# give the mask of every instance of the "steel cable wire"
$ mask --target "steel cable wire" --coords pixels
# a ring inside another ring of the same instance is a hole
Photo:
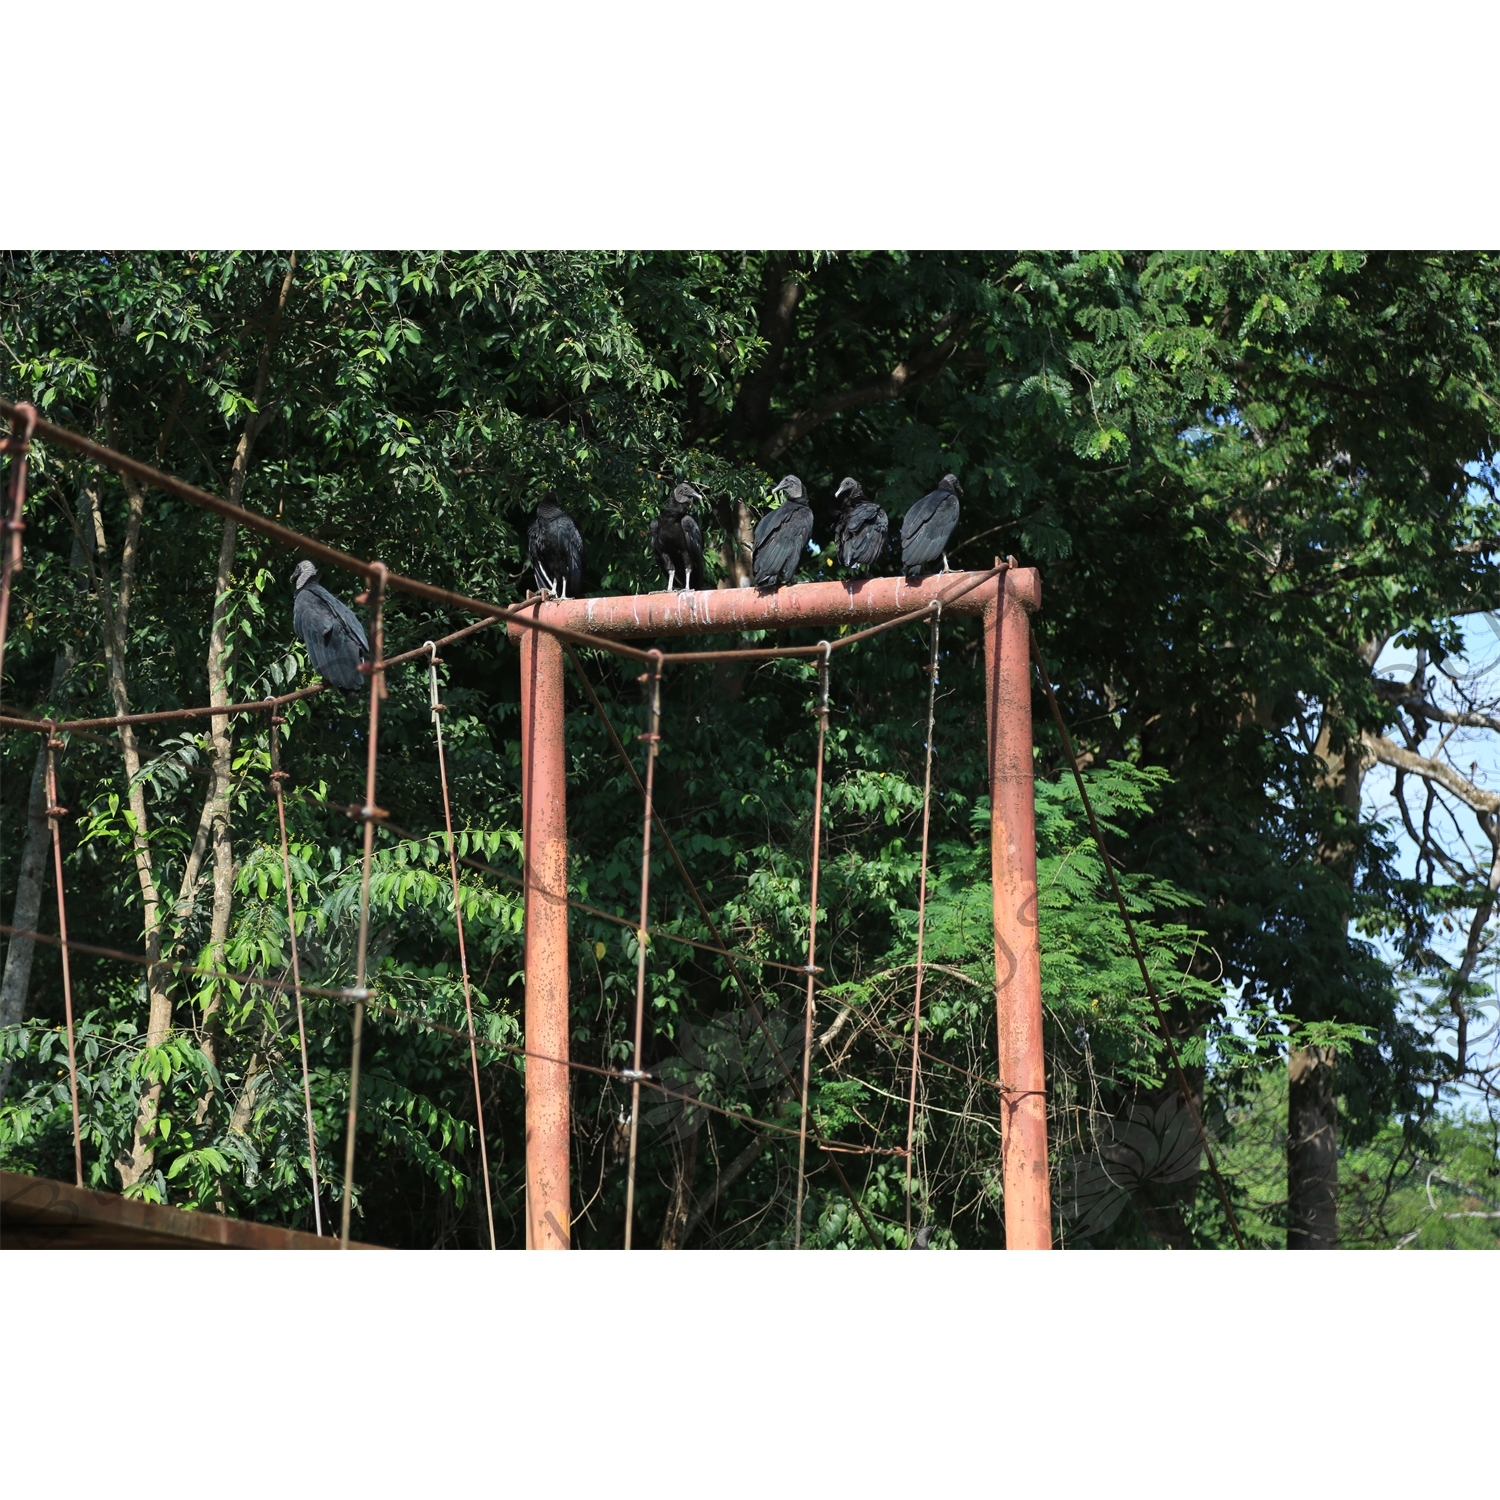
[[[763,1011],[742,975],[735,956],[729,949],[696,883],[689,872],[660,814],[653,805],[652,812],[655,825],[702,917],[719,946],[715,951],[727,961],[731,973],[777,1065],[792,1088],[796,1088],[796,1076],[784,1055]],[[644,785],[573,647],[569,644],[566,648],[577,675],[599,716],[622,764],[643,798],[646,794]],[[836,1159],[830,1155],[828,1160],[861,1221],[872,1248],[886,1249],[883,1239],[877,1236],[861,1202]],[[818,1149],[827,1151],[824,1144],[817,1140]],[[658,934],[672,939],[674,934]]]
[[[645,781],[640,888],[640,918],[636,933],[637,955],[631,1106],[625,1212],[624,1247],[628,1252],[632,1247],[639,1123],[640,1082],[643,1043],[649,903],[651,839],[653,819],[654,780],[660,740],[660,695],[662,668],[660,653],[654,653],[650,668],[641,678],[648,683],[648,731],[641,737],[647,745],[647,765]]]
[[[812,836],[804,1028],[802,1064],[796,1214],[794,1233],[794,1249],[802,1249],[804,1205],[806,1186],[806,1150],[812,1043],[815,1009],[815,959],[820,863],[825,748],[829,709],[831,647],[826,641],[821,643],[825,655],[819,671],[820,697]]]
[[[32,409],[0,399],[0,415],[31,421],[31,436],[53,441],[144,484],[263,534],[287,547],[381,584],[382,591],[392,589],[490,619],[542,631],[561,640],[598,648],[649,665],[653,653],[615,639],[545,622],[515,609],[491,603],[390,571],[383,562],[358,559],[300,532],[198,488],[73,431],[41,420]],[[715,661],[815,656],[825,648],[821,645],[804,647],[775,647],[703,652],[657,653],[665,662]],[[926,615],[925,606],[830,643],[838,650]],[[1008,561],[973,578],[946,599],[949,605],[1009,568]],[[382,670],[378,659],[367,671]]]
[[[426,648],[429,652],[429,683],[431,714],[434,726],[444,808],[446,838],[454,903],[458,950],[467,1023],[476,1107],[476,1121],[485,1191],[486,1216],[491,1250],[497,1249],[479,1066],[474,1027],[470,975],[467,959],[464,920],[460,890],[441,718],[446,706],[440,702],[437,667],[440,660],[435,643],[427,642]]]
[[[275,712],[284,706],[316,696],[327,690],[327,683],[321,681],[288,693],[264,699],[220,706],[196,707],[59,721],[0,715],[0,727],[39,733],[48,732],[49,723],[59,733],[79,734],[86,738],[95,738],[84,732],[98,728],[117,728],[127,725],[174,722],[207,717],[267,711]],[[359,671],[367,675],[377,670],[383,673],[392,667],[406,664],[427,654],[430,644],[442,648],[500,622],[486,619],[455,631],[432,642],[375,663],[360,663]]]
[[[273,713],[269,729],[270,778],[275,791],[286,902],[291,968],[296,1011],[316,1235],[322,1236],[321,1198],[317,1164],[316,1137],[311,1090],[298,943],[293,896],[293,887],[282,783],[288,776],[280,767],[277,728],[284,720]]]
[[[913,1239],[912,1210],[913,1147],[920,1069],[920,1033],[923,990],[925,921],[928,876],[929,836],[935,706],[939,675],[939,647],[942,605],[939,601],[933,605],[929,670],[930,682],[925,744],[925,759],[919,887],[916,966],[912,1029],[912,1059],[906,1142],[905,1200],[907,1247],[911,1247]]]
[[[71,938],[66,944],[68,950],[143,967],[150,966],[188,977],[209,977],[231,984],[286,993],[290,987],[287,981],[251,974],[211,969],[171,960],[149,961],[142,956]],[[670,1087],[645,1071],[638,1081],[665,1097],[708,1111],[735,1122],[796,1139],[799,1130],[700,1099],[697,1095]],[[611,1080],[631,1083],[633,1070],[584,1063],[561,1058],[476,1034],[477,1044],[519,1059],[550,1063]],[[409,1012],[367,993],[362,1002],[367,1008],[387,1015],[397,1021],[467,1043],[468,1033],[429,1018]],[[879,1148],[812,1138],[811,1143],[821,1150],[849,1155],[901,1156],[901,1148]],[[303,995],[351,1006],[361,1002],[357,991],[346,988],[337,989],[303,984]],[[23,937],[59,949],[65,946],[59,935],[0,924],[0,934]]]
[[[58,803],[55,754],[64,742],[53,736],[46,741],[47,817],[50,823],[54,858],[57,911],[58,915],[67,1040],[76,1186],[84,1187],[72,979],[67,939],[67,925],[60,823],[68,810]]]
[[[380,705],[386,693],[383,672],[371,672],[365,799],[361,814],[364,827],[359,924],[357,942],[355,1000],[352,1034],[340,1244],[347,1250],[350,1237],[358,1100],[365,1001],[368,997],[367,970],[371,870],[375,825],[381,813],[376,804]],[[368,594],[355,600],[372,604],[372,632],[377,662],[383,655],[383,615],[385,572],[383,564],[377,564]]]
[[[929,615],[930,605],[831,641],[808,647],[790,646],[670,654],[631,647],[612,639],[552,625],[521,613],[394,574],[382,562],[364,562],[196,488],[104,446],[40,420],[33,409],[0,400],[0,413],[27,425],[26,440],[8,439],[5,446],[19,449],[23,460],[27,440],[37,432],[113,469],[209,511],[233,519],[272,538],[368,578],[374,598],[375,661],[362,667],[372,682],[365,802],[358,815],[365,822],[356,985],[354,991],[325,992],[332,997],[355,1004],[351,1061],[341,1242],[348,1243],[352,1195],[354,1146],[357,1123],[360,1058],[364,1006],[371,999],[367,984],[369,921],[369,890],[375,821],[386,819],[375,803],[378,750],[379,702],[385,697],[384,670],[425,653],[428,647],[418,648],[386,661],[384,654],[382,612],[385,593],[390,587],[485,617],[444,639],[457,639],[501,621],[542,630],[566,642],[587,645],[653,664],[658,686],[663,661],[719,661],[739,659],[803,658],[821,654],[822,702],[815,797],[813,863],[808,963],[799,970],[797,966],[746,957],[749,962],[805,974],[807,985],[799,1155],[796,1240],[800,1248],[805,1190],[808,1098],[812,1026],[818,972],[815,966],[817,880],[820,853],[823,764],[828,708],[828,671],[832,652]],[[114,728],[127,723],[160,722],[231,713],[269,711],[324,691],[322,683],[255,703],[74,721],[80,734],[91,727]],[[727,959],[735,979],[748,996],[749,991],[727,946],[714,947],[670,932],[660,935]],[[24,461],[12,470],[13,514],[5,521],[8,532],[18,532],[20,507],[24,494]],[[4,605],[8,605],[11,575],[19,568],[20,536],[12,534],[6,556]],[[561,899],[597,917],[626,926],[631,924],[606,912],[538,888],[536,893],[548,899]],[[946,600],[952,602],[1007,570],[1003,563],[971,580]],[[851,1148],[815,1140],[814,1144],[825,1150],[855,1150],[873,1154],[907,1154],[910,1176],[910,1151]],[[873,1244],[881,1244],[838,1166],[833,1162]],[[0,726],[38,732],[43,726],[31,721],[0,717]],[[649,871],[649,836],[654,814],[649,798],[643,840],[647,847],[646,867]],[[5,611],[0,607],[0,661],[4,657]],[[694,886],[692,890],[714,936],[719,935]],[[449,855],[456,887],[456,862],[449,816]],[[643,916],[638,928],[638,939],[652,936]],[[65,932],[61,939],[65,965],[68,949],[82,946],[68,943]],[[315,992],[300,985],[300,976],[294,980],[294,994]],[[284,826],[284,805],[278,781],[278,809]],[[503,879],[516,879],[505,872],[478,865]],[[310,1113],[310,1093],[306,1086],[304,1038],[304,1090]],[[692,887],[673,845],[673,857]],[[58,726],[47,726],[50,739],[56,737]],[[921,1050],[914,1037],[914,1063]],[[110,954],[136,962],[134,955]],[[638,1011],[642,985],[638,977]],[[244,982],[265,983],[245,976]],[[765,1025],[752,999],[752,1008]],[[640,1075],[639,1066],[627,1072]],[[399,836],[412,836],[392,828]],[[283,872],[289,876],[289,859]],[[310,1156],[316,1150],[310,1139]],[[529,881],[518,882],[531,890]],[[176,970],[182,965],[166,964]]]

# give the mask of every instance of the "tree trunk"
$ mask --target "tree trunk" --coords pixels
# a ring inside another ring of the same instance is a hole
[[[749,1168],[762,1153],[767,1143],[766,1132],[758,1132],[747,1145],[722,1172],[709,1193],[699,1200],[688,1217],[676,1242],[676,1248],[681,1248],[715,1208],[720,1198]]]
[[[47,817],[47,752],[44,735],[40,737],[29,790],[27,833],[18,874],[11,924],[16,929],[36,930],[49,867],[50,829]],[[0,982],[0,1027],[17,1026],[24,1020],[35,948],[34,939],[13,935],[6,953],[3,978]],[[6,1097],[14,1063],[8,1057],[0,1068],[0,1103]],[[67,671],[64,654],[59,652],[55,666],[52,698],[55,703],[60,679]]]
[[[231,716],[214,716],[210,719],[212,752],[211,784],[203,815],[211,831],[214,862],[213,890],[207,965],[221,968],[232,916],[235,872],[231,828],[231,800],[234,742]],[[252,394],[253,411],[242,432],[230,472],[227,497],[235,506],[241,505],[252,451],[258,438],[270,421],[271,413],[262,409],[273,355],[296,269],[297,253],[293,251],[268,321]],[[230,670],[237,636],[231,639],[229,625],[230,590],[237,545],[237,522],[226,517],[221,534],[207,662],[210,706],[230,703]],[[199,1045],[211,1062],[217,1065],[217,1026],[223,991],[216,983],[205,1011]],[[212,1084],[197,1107],[198,1124],[205,1118],[212,1100]]]
[[[693,1201],[692,1185],[695,1172],[700,1130],[693,1130],[674,1152],[674,1172],[673,1185],[664,1221],[661,1243],[663,1251],[681,1248]]]
[[[748,507],[743,500],[726,500],[717,504],[718,517],[726,538],[718,553],[721,566],[719,587],[749,587],[753,582],[754,520]]]
[[[202,816],[212,841],[214,872],[207,967],[221,968],[233,908],[234,864],[231,830],[231,798],[234,743],[229,715],[211,717],[211,743],[210,786]],[[234,646],[228,634],[229,594],[237,542],[237,522],[225,519],[215,581],[215,595],[207,662],[210,705],[217,706],[229,703],[229,668]],[[203,1053],[217,1066],[218,1052],[216,1035],[223,988],[215,983],[205,1010],[199,1040]],[[242,455],[248,460],[248,428],[237,455],[229,491],[236,504],[243,487]],[[211,1105],[213,1090],[211,1082],[197,1107],[196,1122],[202,1124]]]
[[[253,1120],[255,1107],[260,1087],[267,1071],[260,1066],[259,1053],[252,1053],[246,1068],[245,1081],[232,1112],[228,1128],[239,1135],[247,1135]],[[221,1202],[220,1211],[224,1211]]]
[[[214,881],[209,943],[211,964],[220,964],[232,913],[234,867],[230,823],[233,746],[229,715],[210,718],[212,754],[209,790],[175,908],[180,917],[190,911],[205,840],[211,841],[214,855]],[[298,259],[294,251],[272,304],[251,396],[251,411],[237,445],[227,488],[228,501],[240,505],[254,444],[271,417],[263,408],[271,363]],[[212,707],[229,703],[230,641],[228,637],[229,591],[236,551],[238,523],[226,517],[222,527],[206,666]],[[153,1082],[140,1102],[131,1157],[120,1164],[122,1181],[129,1186],[151,1168],[154,1155],[152,1139],[162,1086]],[[152,988],[146,1045],[159,1047],[171,1032],[172,1002],[163,984]],[[214,1030],[222,992],[216,987],[206,1010],[200,1043],[210,1062],[217,1062]],[[146,957],[159,959],[161,941],[153,881]],[[138,538],[139,487],[126,480],[131,500],[131,523]],[[212,1102],[212,1086],[197,1106],[196,1119],[201,1125]],[[124,693],[123,624],[119,630],[120,696]],[[132,810],[140,796],[139,825],[144,830],[144,800],[139,788],[132,795]],[[127,752],[127,769],[132,778],[131,755]],[[144,857],[149,872],[149,850]]]
[[[46,744],[40,735],[29,791],[27,832],[19,868],[11,925],[17,929],[36,930],[49,867],[50,829],[47,818]],[[16,1026],[24,1019],[35,948],[33,939],[13,937],[7,950],[0,988],[0,1026]],[[92,494],[87,488],[76,524],[70,566],[76,591],[82,594],[92,572],[90,565],[100,537]],[[68,680],[76,661],[76,649],[70,640],[56,655],[47,703],[55,710],[66,701]],[[0,1069],[0,1102],[6,1097],[13,1062],[7,1060]]]
[[[1289,1101],[1287,1158],[1288,1194],[1287,1249],[1336,1249],[1338,1238],[1338,1191],[1337,1114],[1334,1080],[1335,1053],[1331,1048],[1310,1047],[1294,1050],[1289,1059]]]
[[[1287,1153],[1288,1214],[1287,1249],[1336,1248],[1338,1236],[1338,1188],[1336,1054],[1332,1048],[1294,1049],[1290,1056]],[[1323,718],[1314,752],[1325,767],[1318,780],[1323,788],[1332,792],[1347,819],[1357,824],[1366,759],[1361,741],[1353,738],[1340,754],[1332,751],[1332,711]],[[1335,840],[1318,849],[1318,861],[1335,872],[1350,892],[1350,904],[1342,914],[1346,942],[1355,875],[1355,852],[1352,840]],[[1359,649],[1372,669],[1383,643],[1366,641]]]
[[[46,815],[46,750],[44,742],[37,752],[29,792],[27,834],[19,867],[11,925],[18,929],[35,930],[39,918],[48,865],[49,831]],[[17,1026],[24,1018],[35,945],[32,939],[14,936],[7,950],[3,978],[0,982],[0,1027]],[[12,1070],[12,1061],[8,1058],[0,1069],[0,1102],[5,1098]]]
[[[132,815],[132,847],[142,898],[148,1008],[146,1046],[161,1047],[171,1031],[171,1002],[161,961],[160,903],[150,846],[144,788],[138,780],[141,761],[133,726],[124,723],[118,729],[126,776],[128,805]],[[145,496],[139,485],[125,477],[128,504],[126,539],[121,552],[120,579],[114,613],[105,623],[105,650],[109,687],[117,716],[130,713],[126,666],[128,616],[139,552]],[[115,1159],[123,1187],[132,1187],[153,1169],[155,1128],[162,1084],[152,1080],[139,1101],[131,1148]]]

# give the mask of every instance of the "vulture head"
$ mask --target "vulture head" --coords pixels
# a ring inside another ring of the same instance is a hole
[[[295,593],[318,577],[318,570],[310,560],[304,560],[297,565],[292,578]]]

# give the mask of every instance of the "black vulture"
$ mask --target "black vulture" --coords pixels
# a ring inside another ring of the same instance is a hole
[[[564,599],[581,596],[585,555],[584,543],[574,523],[549,494],[542,500],[528,533],[528,554],[534,570],[536,589]]]
[[[942,478],[937,489],[916,502],[907,512],[902,525],[902,565],[909,582],[916,582],[925,568],[941,557],[943,573],[949,571],[946,551],[960,514],[961,489],[955,475],[947,474]]]
[[[839,561],[844,568],[851,571],[868,571],[883,555],[887,544],[888,519],[885,511],[866,496],[857,480],[846,477],[838,487],[835,498],[841,502],[841,510],[835,526],[834,537]]]
[[[680,571],[684,576],[684,591],[691,590],[694,577],[698,578],[701,588],[706,582],[702,533],[698,522],[689,512],[689,503],[705,499],[690,482],[675,486],[670,500],[660,515],[652,521],[650,530],[651,550],[666,570],[668,592],[675,589],[676,576]]]
[[[347,606],[316,582],[318,571],[311,561],[305,560],[298,564],[293,576],[294,592],[293,625],[298,635],[305,644],[314,667],[321,677],[347,694],[357,696],[366,684],[358,669],[359,664],[368,659],[369,643],[359,620]]]
[[[813,513],[802,481],[796,475],[787,475],[771,492],[786,494],[787,502],[761,520],[755,528],[752,570],[756,586],[774,588],[793,579],[813,530]]]

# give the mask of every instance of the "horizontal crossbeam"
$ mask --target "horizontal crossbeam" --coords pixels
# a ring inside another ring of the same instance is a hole
[[[996,576],[996,568],[980,571],[933,574],[911,584],[903,576],[801,583],[770,590],[746,587],[684,592],[663,592],[532,603],[524,608],[540,623],[581,634],[614,638],[717,634],[797,628],[877,627],[890,625],[906,617],[921,618],[941,601],[944,613],[980,616],[995,605],[995,592],[981,587]],[[1040,590],[1034,570],[1019,570],[1014,587],[1033,597]],[[767,647],[765,655],[786,656],[800,648]],[[672,661],[695,660],[699,653],[673,653]],[[801,654],[820,655],[820,646],[800,647]],[[700,655],[709,660],[726,653],[704,652]],[[851,637],[839,637],[835,645],[847,645]],[[742,649],[732,653],[742,659],[750,654]]]

